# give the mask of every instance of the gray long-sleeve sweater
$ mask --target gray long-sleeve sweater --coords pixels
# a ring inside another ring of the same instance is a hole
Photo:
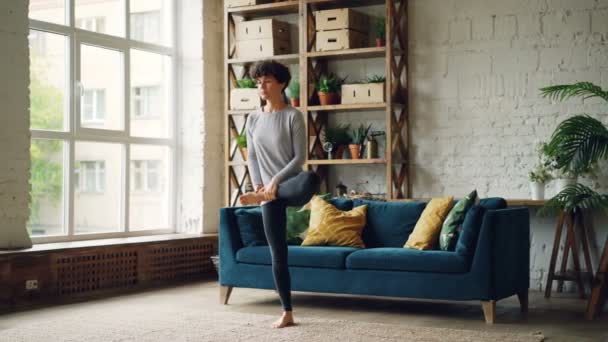
[[[248,152],[248,164],[250,174],[255,185],[267,185],[274,176],[279,183],[300,173],[306,157],[306,132],[303,114],[289,105],[285,109],[277,112],[264,112],[260,110],[250,113],[247,122],[246,128]]]

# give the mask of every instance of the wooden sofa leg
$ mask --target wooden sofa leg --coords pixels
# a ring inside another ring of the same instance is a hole
[[[522,314],[527,315],[528,311],[529,303],[529,298],[528,291],[526,291],[517,294],[520,304],[520,309]]]
[[[494,324],[496,315],[495,309],[496,307],[496,302],[495,300],[492,300],[488,301],[481,301],[483,311],[485,319],[486,324]]]
[[[220,304],[227,305],[230,296],[233,288],[232,286],[224,286],[220,285]]]

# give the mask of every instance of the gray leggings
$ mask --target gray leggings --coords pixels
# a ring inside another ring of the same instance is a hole
[[[290,278],[288,266],[288,248],[286,240],[286,210],[287,206],[301,206],[307,203],[320,188],[320,177],[315,173],[311,171],[304,171],[278,185],[277,194],[276,199],[266,203],[261,206],[265,233],[270,249],[272,260],[272,268],[275,286],[279,294],[284,311],[292,311]]]

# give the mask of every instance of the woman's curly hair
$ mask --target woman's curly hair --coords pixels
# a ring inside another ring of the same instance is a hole
[[[291,79],[291,75],[289,69],[284,65],[274,60],[263,60],[265,61],[256,62],[251,68],[249,72],[250,77],[255,80],[256,79],[263,76],[272,76],[280,83],[286,84],[283,90],[283,92],[288,85]]]

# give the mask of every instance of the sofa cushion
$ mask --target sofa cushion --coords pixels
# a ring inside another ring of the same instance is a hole
[[[267,243],[264,231],[262,215],[260,207],[255,207],[251,208],[242,208],[235,210],[235,214],[239,231],[243,245],[247,247],[252,246],[260,246],[267,245]]]
[[[467,213],[465,217],[455,251],[458,254],[469,258],[473,256],[478,238],[483,219],[486,209],[480,205],[474,205]]]
[[[455,245],[457,241],[458,231],[464,220],[466,213],[474,203],[477,196],[477,191],[473,189],[473,191],[455,204],[447,216],[442,226],[439,238],[439,246],[441,250],[452,251],[455,249]]]
[[[319,197],[315,195],[311,202],[311,210],[310,225],[306,237],[302,243],[303,246],[347,246],[352,247],[365,248],[364,242],[361,238],[361,234],[365,225],[367,205],[359,206],[349,211],[342,211]]]
[[[438,238],[442,224],[445,218],[454,204],[453,197],[438,198],[433,198],[426,206],[408,239],[403,247],[421,250],[426,250],[435,249],[435,247],[438,243]]]
[[[341,247],[325,246],[321,247],[313,246],[288,246],[288,266],[309,267],[322,268],[345,269],[345,259],[347,255],[360,249],[349,247]],[[254,247],[247,247],[239,249],[236,254],[236,261],[250,264],[271,265],[271,258],[270,251],[268,246],[256,246]]]
[[[496,197],[491,197],[489,198],[480,199],[480,200],[478,204],[483,207],[487,210],[493,210],[504,209],[507,207],[507,203],[505,199],[504,198]]]
[[[468,259],[454,252],[433,250],[429,251],[422,251],[413,249],[399,248],[374,248],[370,249],[360,250],[350,253],[346,259],[346,269],[353,269],[380,270],[423,272],[448,273],[464,273],[468,271],[469,267],[469,263]]]
[[[367,248],[386,247],[402,247],[413,229],[427,203],[419,202],[406,203],[392,202],[386,202],[367,200],[360,200],[358,199],[354,201],[354,206],[367,205],[368,207],[367,211],[366,226],[363,231],[362,238]]]

